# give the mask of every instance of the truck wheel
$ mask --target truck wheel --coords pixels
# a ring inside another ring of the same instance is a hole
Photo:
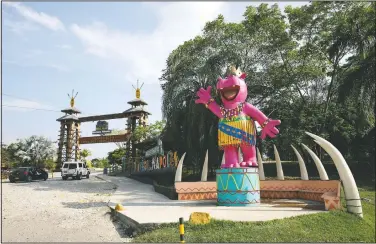
[[[87,179],[89,179],[90,173],[88,172],[86,176]]]
[[[68,177],[64,176],[63,175],[62,180],[67,180],[67,178]]]
[[[82,175],[80,174],[76,176],[77,181],[78,180],[81,180],[82,179]]]

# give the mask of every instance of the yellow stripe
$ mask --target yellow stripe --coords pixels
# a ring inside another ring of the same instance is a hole
[[[179,225],[179,230],[180,234],[184,234],[184,224],[180,224],[182,225]]]
[[[234,121],[226,122],[224,123],[230,126],[244,131],[254,136],[255,136],[255,125],[253,120],[249,120],[245,121]],[[234,145],[240,145],[242,142],[242,140],[226,134],[224,133],[219,129],[218,130],[218,140],[219,146]],[[227,129],[228,131],[231,129]]]
[[[244,185],[244,181],[245,177],[247,177],[252,187],[252,189],[255,189],[258,185],[256,180],[256,182],[255,186],[253,185],[251,180],[250,179],[248,174],[244,175],[246,176],[243,175],[240,189],[236,181],[234,176],[232,175],[228,175],[226,184],[226,188],[223,183],[222,176],[220,175],[218,175],[219,179],[218,181],[220,181],[223,190],[227,190],[228,188],[229,181],[230,177],[232,178],[234,183],[236,187],[236,190],[240,190],[242,189]]]

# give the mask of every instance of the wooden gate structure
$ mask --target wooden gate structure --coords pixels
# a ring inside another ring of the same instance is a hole
[[[136,95],[136,99],[132,100],[127,103],[132,107],[121,113],[98,115],[82,117],[78,116],[81,112],[74,106],[75,102],[75,97],[78,95],[72,96],[68,95],[70,98],[70,107],[60,111],[66,114],[56,120],[60,123],[60,128],[58,144],[58,167],[62,165],[63,162],[80,159],[80,145],[83,144],[104,143],[121,142],[126,142],[127,152],[131,152],[132,157],[136,157],[136,149],[134,146],[135,142],[131,139],[131,135],[137,126],[147,126],[148,116],[152,114],[148,112],[143,107],[148,104],[140,98],[140,92],[142,84],[140,88],[137,81]],[[125,134],[113,135],[103,135],[87,137],[80,137],[80,124],[86,122],[99,121],[103,121],[115,119],[122,119],[127,117],[126,130]]]

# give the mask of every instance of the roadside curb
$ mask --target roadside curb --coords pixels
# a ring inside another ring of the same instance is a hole
[[[114,183],[110,181],[105,179],[98,175],[95,175],[95,177],[101,180],[105,181],[109,183],[113,183],[111,184],[117,185],[115,184]]]
[[[140,225],[138,222],[130,218],[123,213],[119,211],[115,210],[115,206],[111,206],[110,204],[111,200],[111,198],[110,198],[107,204],[110,210],[112,215],[116,218],[123,224],[128,227],[130,227],[137,230]],[[119,186],[111,181],[103,178],[104,177],[98,176],[94,176],[97,178],[104,181],[112,184],[115,186],[116,186],[115,192],[116,192]]]
[[[141,224],[125,215],[125,214],[119,211],[115,210],[115,208],[111,206],[107,206],[110,208],[111,212],[113,215],[115,217],[123,224],[126,226],[131,227],[135,229],[137,229]]]

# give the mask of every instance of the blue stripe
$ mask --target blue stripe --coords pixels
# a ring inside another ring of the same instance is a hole
[[[255,145],[254,135],[248,133],[242,130],[228,125],[224,123],[220,122],[218,126],[219,130],[225,134],[246,142],[252,145]],[[231,131],[227,131],[228,128]],[[239,133],[240,131],[240,135]]]

